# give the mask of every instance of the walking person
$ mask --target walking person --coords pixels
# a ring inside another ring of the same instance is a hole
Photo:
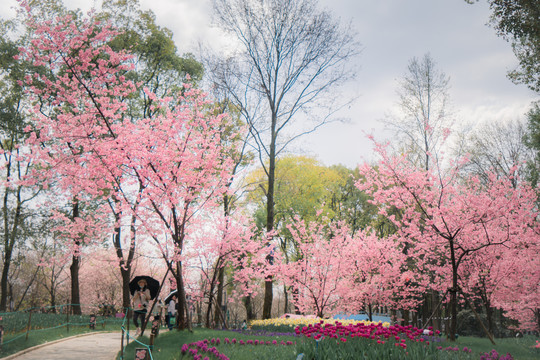
[[[141,321],[141,325],[144,324],[145,319],[147,312],[148,305],[151,298],[150,290],[147,288],[147,284],[146,280],[142,279],[137,282],[139,289],[135,291],[133,298],[133,321],[136,327],[137,327],[136,336],[140,335],[141,331],[139,324],[139,318]]]
[[[174,295],[169,302],[167,307],[168,319],[168,325],[169,331],[172,331],[173,327],[174,324],[176,319],[176,315],[177,309],[176,310],[177,303],[177,299],[176,295]]]

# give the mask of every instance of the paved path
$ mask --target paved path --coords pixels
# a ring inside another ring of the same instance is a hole
[[[120,350],[121,338],[121,332],[113,333],[97,333],[88,335],[78,336],[68,338],[48,344],[43,344],[10,356],[4,359],[29,360],[113,360]]]

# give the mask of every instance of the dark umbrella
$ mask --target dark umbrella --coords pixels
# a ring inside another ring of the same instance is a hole
[[[165,296],[164,303],[167,304],[171,301],[173,296],[176,295],[177,295],[177,290],[175,290],[171,291],[166,297]]]
[[[139,290],[140,288],[138,284],[139,280],[145,280],[147,284],[147,287],[150,291],[151,299],[154,299],[158,294],[160,288],[160,284],[159,281],[149,276],[148,276],[142,275],[144,276],[137,276],[133,278],[129,284],[129,287],[131,295],[134,295],[135,291]]]

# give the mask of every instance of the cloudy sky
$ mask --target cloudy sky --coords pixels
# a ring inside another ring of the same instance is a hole
[[[296,150],[315,156],[326,165],[340,163],[352,167],[365,160],[371,159],[371,146],[364,133],[371,133],[380,138],[388,136],[380,120],[395,107],[397,82],[405,73],[409,61],[414,57],[420,57],[429,52],[440,70],[450,77],[452,109],[458,122],[465,124],[475,124],[488,121],[503,121],[522,117],[536,96],[523,85],[515,85],[506,78],[506,72],[517,65],[509,44],[495,35],[495,31],[486,25],[489,19],[490,11],[484,0],[471,6],[462,0],[320,0],[320,6],[328,9],[343,22],[352,22],[357,31],[363,50],[356,60],[359,68],[357,80],[346,88],[359,96],[351,108],[343,111],[339,116],[348,118],[347,122],[331,124],[297,143]],[[180,52],[197,52],[199,42],[217,47],[222,46],[225,42],[219,30],[212,27],[211,0],[140,0],[143,8],[151,8],[156,15],[158,24],[171,29]],[[100,0],[64,0],[68,7],[88,9],[94,4],[99,4]],[[1,16],[9,16],[13,13],[8,8],[16,5],[16,0],[2,0]]]

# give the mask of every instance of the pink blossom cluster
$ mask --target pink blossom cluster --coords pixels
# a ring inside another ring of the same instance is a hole
[[[394,341],[394,345],[406,349],[408,340],[416,342],[425,342],[427,346],[429,342],[419,336],[423,334],[423,330],[412,326],[401,326],[397,325],[388,327],[383,327],[381,323],[372,323],[368,325],[361,323],[352,324],[348,325],[344,325],[339,322],[332,324],[321,323],[295,328],[296,335],[303,335],[309,338],[313,338],[318,341],[327,338],[331,338],[340,339],[341,342],[346,342],[348,338],[363,338],[375,341],[379,344],[383,344],[389,341]],[[438,336],[439,331],[435,332]]]

